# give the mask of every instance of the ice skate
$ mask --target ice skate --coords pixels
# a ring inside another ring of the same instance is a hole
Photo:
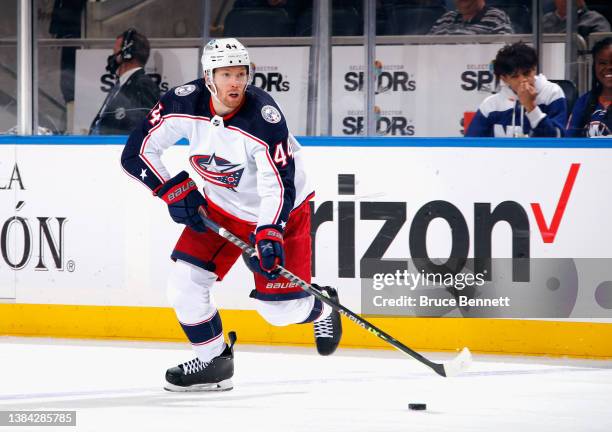
[[[227,391],[233,389],[232,377],[234,372],[233,355],[233,347],[236,341],[236,336],[235,332],[228,332],[228,338],[230,343],[220,355],[207,362],[202,362],[198,357],[187,362],[171,368],[166,371],[166,381],[165,390],[177,392]]]
[[[325,356],[333,354],[340,342],[342,334],[341,318],[339,312],[333,310],[329,316],[325,319],[314,323],[314,333],[317,350],[319,354]],[[328,286],[322,287],[312,284],[317,288],[323,292],[326,296],[338,304],[339,299],[338,294],[336,289]]]

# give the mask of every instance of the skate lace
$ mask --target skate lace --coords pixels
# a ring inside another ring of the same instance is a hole
[[[314,323],[314,328],[315,338],[333,338],[333,325],[331,317],[325,319]]]
[[[183,363],[183,370],[185,375],[187,375],[195,373],[200,371],[204,369],[208,366],[210,362],[203,362],[198,358],[196,358],[192,360],[185,363]]]

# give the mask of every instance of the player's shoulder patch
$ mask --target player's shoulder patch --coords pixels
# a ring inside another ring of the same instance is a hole
[[[192,93],[196,90],[196,86],[193,84],[185,84],[187,85],[182,85],[178,87],[176,87],[174,91],[175,95],[180,96],[186,96]]]
[[[278,109],[271,105],[264,105],[261,109],[261,114],[264,119],[265,120],[270,123],[279,123],[283,117]]]

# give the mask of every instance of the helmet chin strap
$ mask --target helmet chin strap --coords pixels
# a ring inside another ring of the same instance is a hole
[[[212,85],[206,84],[207,89],[208,89],[215,101],[221,104],[223,104],[222,103],[218,97],[217,95],[218,93],[215,85],[213,83]]]
[[[223,105],[223,104],[218,97],[218,91],[216,87],[212,78],[212,77],[209,76],[214,74],[213,73],[209,74],[205,73],[204,82],[205,80],[205,86],[209,91],[214,100]],[[247,85],[246,83],[242,91],[246,91],[246,87],[247,87],[249,83],[247,80]]]
[[[213,75],[212,70],[209,74],[208,71],[205,71],[205,75],[204,79],[206,88],[207,88],[216,102],[220,103],[222,103],[221,102],[217,96],[218,92],[213,80]]]

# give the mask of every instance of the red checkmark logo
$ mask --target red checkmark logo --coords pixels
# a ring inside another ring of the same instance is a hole
[[[580,163],[575,163],[571,165],[564,185],[550,225],[547,225],[539,203],[531,203],[531,207],[534,213],[534,215],[544,243],[553,243],[561,222],[568,202],[580,167]]]

